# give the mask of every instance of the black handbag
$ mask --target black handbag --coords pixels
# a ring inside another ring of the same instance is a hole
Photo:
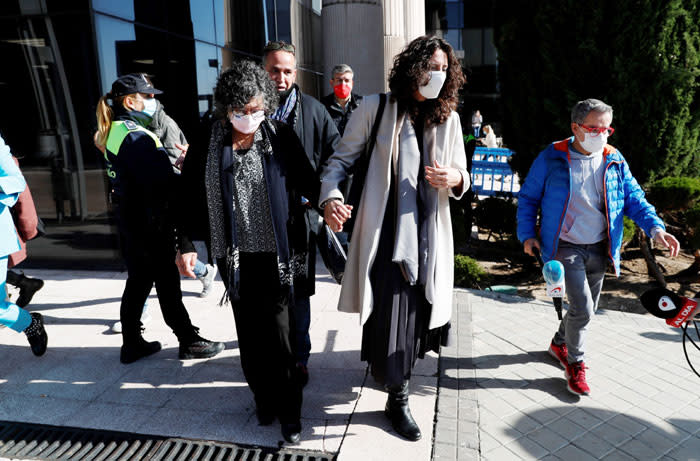
[[[31,239],[29,240],[33,240],[46,235],[46,230],[45,225],[43,221],[40,217],[37,217],[37,224],[36,228],[37,232],[37,235]]]
[[[325,222],[319,229],[318,240],[318,248],[324,263],[330,274],[337,283],[341,285],[347,259],[346,253],[342,245],[335,234]]]

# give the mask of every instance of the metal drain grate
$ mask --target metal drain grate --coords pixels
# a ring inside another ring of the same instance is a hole
[[[336,456],[320,452],[247,446],[234,444],[174,438],[119,432],[0,421],[0,456],[14,459],[96,461],[193,461],[334,461]]]

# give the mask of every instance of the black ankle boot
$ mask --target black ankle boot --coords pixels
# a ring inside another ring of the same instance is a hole
[[[302,428],[300,422],[293,423],[281,423],[281,431],[284,438],[288,443],[297,444],[300,440],[300,433]]]
[[[120,357],[121,363],[126,364],[132,363],[140,359],[151,355],[161,350],[162,346],[159,341],[148,342],[140,336],[125,341],[121,348]]]
[[[412,416],[408,404],[408,380],[401,385],[395,386],[387,386],[388,398],[385,409],[385,413],[391,422],[393,427],[398,434],[411,441],[416,441],[420,439],[422,435],[418,426]]]
[[[20,292],[17,300],[15,304],[23,308],[27,306],[31,301],[35,293],[44,286],[43,280],[39,279],[26,277],[24,274],[18,274],[13,272],[11,277],[9,276],[10,272],[8,270],[8,277],[7,279],[8,283],[19,288]]]
[[[39,313],[30,313],[32,320],[29,326],[24,331],[28,339],[32,351],[34,355],[39,356],[43,355],[46,351],[47,347],[48,337],[44,327],[43,316]]]

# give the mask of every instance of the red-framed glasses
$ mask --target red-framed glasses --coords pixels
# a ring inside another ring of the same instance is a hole
[[[610,137],[614,132],[614,128],[610,127],[589,127],[582,124],[577,125],[582,128],[585,132],[589,133],[594,137],[600,134],[605,134]]]

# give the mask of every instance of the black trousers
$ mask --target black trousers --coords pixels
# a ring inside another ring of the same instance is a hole
[[[122,298],[120,312],[123,340],[124,344],[133,343],[141,336],[141,324],[140,319],[144,304],[154,284],[164,320],[181,342],[186,341],[196,333],[182,300],[180,277],[175,261],[174,241],[161,233],[153,235],[149,238],[147,234],[130,234],[120,229],[123,255],[127,266],[128,276]]]
[[[299,423],[302,401],[302,388],[296,372],[296,361],[293,349],[294,321],[290,311],[289,293],[280,286],[276,255],[272,253],[240,253],[240,279],[239,300],[232,304],[238,339],[242,368],[247,382],[253,394],[258,408],[276,414],[282,423]],[[225,260],[218,260],[218,266],[222,271],[221,275],[224,282],[228,281]]]

